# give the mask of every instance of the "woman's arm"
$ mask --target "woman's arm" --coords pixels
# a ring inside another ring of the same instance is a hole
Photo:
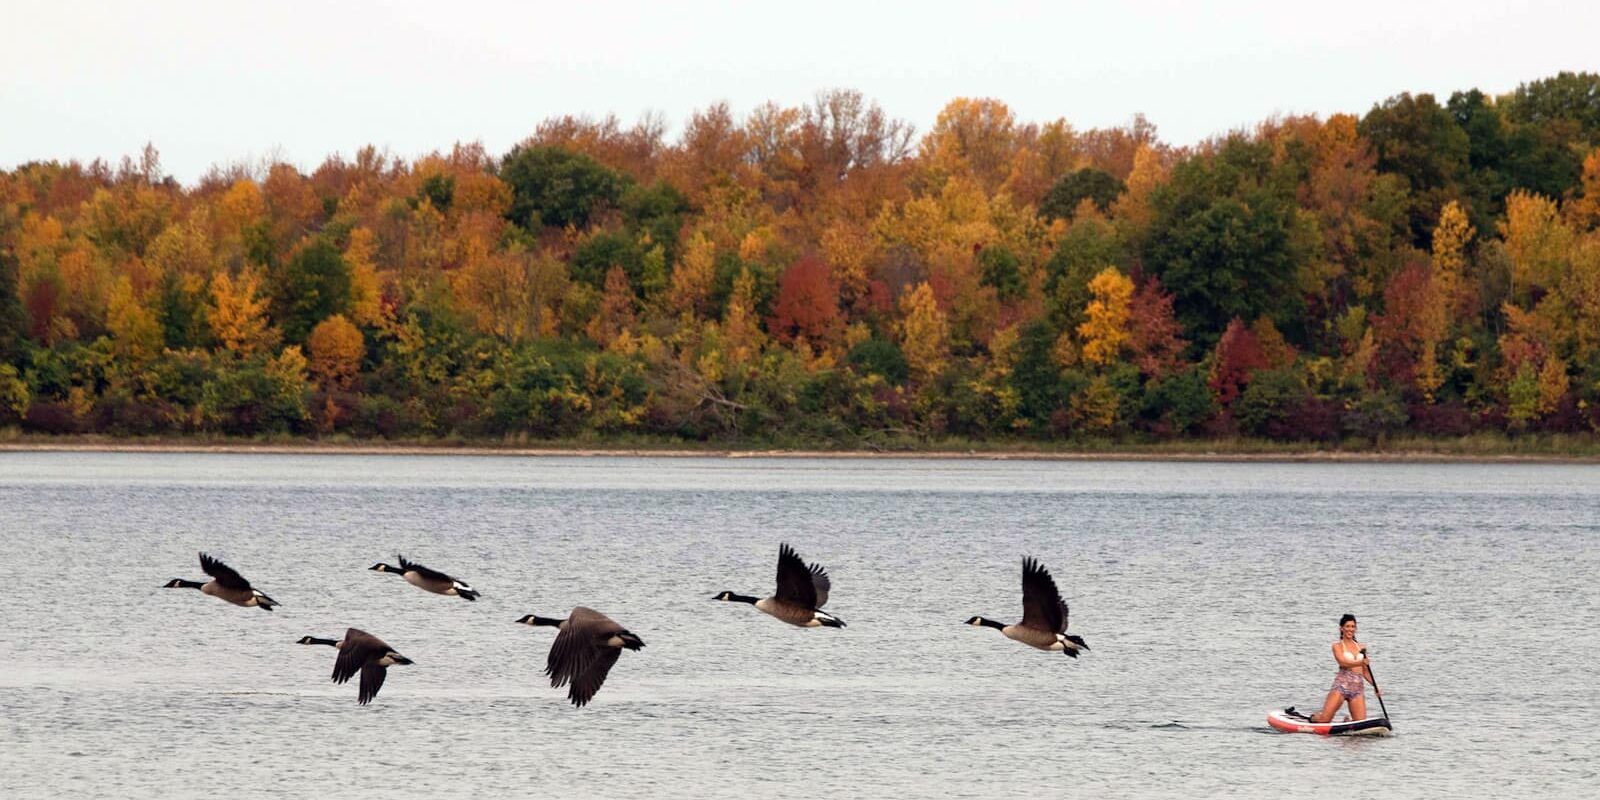
[[[1382,690],[1378,688],[1370,670],[1370,659],[1367,657],[1366,648],[1363,647],[1360,652],[1362,657],[1361,666],[1359,673],[1366,682],[1373,685],[1375,693],[1382,698]]]

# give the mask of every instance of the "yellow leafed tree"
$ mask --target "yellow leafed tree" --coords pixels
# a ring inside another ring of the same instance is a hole
[[[260,188],[254,181],[247,179],[240,179],[230,186],[219,201],[216,221],[223,231],[224,236],[239,236],[243,229],[259,221],[266,214],[266,204]]]
[[[464,307],[475,314],[479,330],[508,341],[522,341],[536,334],[539,322],[538,309],[532,298],[530,258],[522,253],[493,253],[450,273],[451,282],[458,299]]]
[[[143,261],[159,275],[173,274],[205,276],[210,270],[213,257],[212,244],[207,229],[210,223],[208,210],[203,207],[191,214],[187,220],[170,225],[153,240],[147,250]]]
[[[1556,411],[1570,387],[1567,365],[1558,357],[1548,356],[1540,369],[1538,377],[1538,397],[1537,410],[1540,415],[1547,415]]]
[[[1152,217],[1151,196],[1155,189],[1167,180],[1167,169],[1159,152],[1148,145],[1140,145],[1135,153],[1132,170],[1126,182],[1126,191],[1115,200],[1110,212],[1118,227],[1135,240],[1150,224]]]
[[[212,219],[214,226],[215,256],[223,269],[236,270],[245,266],[248,256],[247,240],[251,230],[261,225],[266,219],[266,202],[258,184],[248,179],[240,179],[232,184],[217,203]]]
[[[378,325],[382,319],[380,296],[380,286],[375,261],[378,246],[376,234],[368,227],[357,227],[351,231],[349,242],[344,257],[350,269],[351,291],[351,313],[357,323],[368,325]]]
[[[1516,296],[1523,296],[1533,287],[1549,288],[1555,286],[1561,277],[1573,238],[1572,230],[1558,217],[1556,203],[1539,195],[1519,190],[1509,195],[1506,202],[1506,219],[1497,224],[1512,262],[1513,291]]]
[[[745,365],[758,356],[764,343],[764,338],[757,319],[754,276],[745,268],[735,281],[721,328],[723,347],[723,360],[729,367]]]
[[[1457,202],[1452,200],[1443,207],[1434,233],[1432,249],[1433,279],[1440,282],[1440,293],[1447,303],[1452,305],[1459,289],[1459,284],[1466,267],[1465,248],[1475,233],[1465,212]]]
[[[836,220],[828,225],[820,234],[820,245],[824,259],[832,266],[832,276],[839,286],[844,297],[853,298],[865,295],[869,283],[868,260],[872,253],[872,237],[862,226],[843,220]]]
[[[212,279],[211,290],[212,305],[209,310],[208,319],[211,329],[224,351],[243,358],[268,350],[275,346],[279,338],[278,332],[269,325],[267,317],[268,299],[258,296],[259,278],[252,272],[247,270],[240,273],[236,281],[225,271],[220,272]]]
[[[1098,376],[1081,391],[1073,396],[1070,401],[1071,418],[1080,430],[1093,434],[1102,434],[1110,432],[1115,425],[1119,401],[1117,393],[1104,376]]]
[[[932,129],[921,144],[922,154],[935,169],[947,176],[965,174],[972,176],[987,190],[993,191],[1008,177],[1016,138],[1016,125],[1013,113],[1002,101],[989,98],[957,98],[946,105],[939,114]]]
[[[1117,361],[1123,346],[1128,340],[1129,307],[1134,290],[1133,282],[1114,267],[1106,267],[1087,284],[1093,298],[1086,306],[1086,321],[1078,326],[1077,331],[1082,340],[1081,356],[1088,363],[1106,365]]]
[[[912,375],[920,382],[932,381],[945,369],[948,359],[949,324],[945,313],[939,308],[933,291],[928,283],[922,282],[912,291],[903,295],[900,300],[900,309],[904,317],[901,323],[902,346]]]
[[[112,290],[107,312],[107,328],[111,333],[119,353],[135,362],[142,362],[158,354],[162,345],[162,328],[154,313],[139,302],[135,295],[129,278],[121,277]]]
[[[715,271],[715,243],[703,232],[696,232],[685,245],[683,253],[672,274],[669,301],[671,307],[692,318],[696,318],[705,312],[707,301],[713,284]]]

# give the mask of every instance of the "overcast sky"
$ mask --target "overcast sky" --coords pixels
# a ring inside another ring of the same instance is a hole
[[[1494,94],[1563,70],[1600,71],[1600,2],[1406,0],[1326,2],[1191,0],[1187,2],[877,2],[873,0],[786,2],[385,2],[103,2],[6,0],[0,4],[0,169],[43,159],[117,160],[153,141],[168,172],[189,183],[211,166],[275,154],[305,169],[369,143],[406,158],[474,139],[499,154],[532,132],[539,120],[561,114],[617,115],[629,124],[645,112],[664,113],[675,131],[691,110],[725,99],[741,114],[768,100],[795,106],[826,87],[854,88],[925,132],[945,102],[960,96],[999,97],[1024,121],[1065,118],[1078,128],[1116,125],[1143,111],[1167,141],[1184,144],[1279,113],[1365,112],[1374,102],[1402,91],[1437,93],[1475,87]]]

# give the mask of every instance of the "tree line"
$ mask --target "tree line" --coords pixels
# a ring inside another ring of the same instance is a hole
[[[1185,148],[1164,143],[1143,117],[1110,130],[1021,121],[998,99],[954,99],[923,134],[854,91],[824,91],[805,107],[764,106],[740,118],[723,103],[694,112],[671,142],[661,121],[557,117],[499,157],[472,143],[407,161],[369,147],[306,172],[284,162],[218,166],[190,187],[164,175],[154,147],[120,163],[33,162],[0,173],[0,426],[51,433],[593,438],[644,435],[682,440],[857,445],[898,438],[1149,440],[1239,435],[1294,440],[1600,431],[1600,74],[1562,73],[1500,96],[1399,94],[1357,115],[1280,117]]]

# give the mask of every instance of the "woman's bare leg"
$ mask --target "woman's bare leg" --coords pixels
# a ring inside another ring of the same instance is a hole
[[[1325,723],[1331,721],[1343,702],[1343,698],[1338,690],[1331,690],[1326,699],[1322,710],[1312,715],[1311,720],[1317,723]]]
[[[1366,719],[1366,707],[1364,694],[1349,699],[1349,708],[1352,720],[1359,720]]]

